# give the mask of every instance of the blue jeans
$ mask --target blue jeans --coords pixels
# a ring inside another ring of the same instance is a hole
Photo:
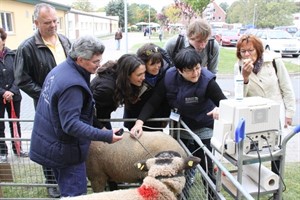
[[[119,39],[117,39],[116,42],[116,46],[117,50],[120,50],[120,44],[121,40]]]
[[[59,168],[61,169],[54,168],[53,171],[55,176],[61,193],[61,197],[78,196],[83,195],[87,193],[87,188],[86,169],[85,162],[84,162],[77,165],[73,165],[65,168]]]

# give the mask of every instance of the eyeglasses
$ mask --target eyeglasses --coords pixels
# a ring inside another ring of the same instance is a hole
[[[201,67],[198,63],[194,68],[190,69],[189,68],[185,68],[182,70],[186,73],[187,73],[191,74],[195,72],[200,71]]]
[[[248,50],[240,50],[241,55],[242,54],[246,54],[247,51],[250,55],[251,54],[256,50],[254,49],[250,49]]]
[[[102,59],[99,60],[91,61],[94,65],[99,65],[101,63]]]

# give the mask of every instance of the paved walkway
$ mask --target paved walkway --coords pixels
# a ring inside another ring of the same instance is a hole
[[[117,59],[126,52],[125,47],[125,40],[123,37],[121,44],[121,50],[115,50],[115,42],[113,38],[108,38],[102,40],[106,47],[104,55],[103,54],[104,61],[111,59]],[[287,146],[286,161],[289,162],[300,162],[300,134],[297,134],[289,141]],[[22,92],[23,98],[21,108],[21,119],[28,119],[33,120],[35,111],[34,110],[33,103],[32,99]],[[159,42],[158,38],[154,38],[149,39],[149,37],[144,37],[142,33],[129,33],[128,44],[128,49],[132,48],[136,44],[140,44],[146,42]],[[232,76],[220,76],[217,80],[223,90],[229,92],[229,94],[233,94],[233,81]],[[21,125],[23,135],[22,137],[26,138],[30,138],[32,127],[33,122],[22,122]],[[123,114],[122,108],[118,108],[117,111],[112,114],[112,118],[122,118]],[[112,123],[116,127],[121,127],[123,123]],[[6,125],[6,137],[10,137],[8,133],[8,125]],[[296,91],[300,90],[299,85],[295,88],[295,92]],[[298,105],[297,110],[299,107],[299,100]],[[134,53],[133,51],[128,53]]]

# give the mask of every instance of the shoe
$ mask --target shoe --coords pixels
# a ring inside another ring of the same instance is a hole
[[[24,157],[22,158],[27,157],[29,156],[28,152],[26,152],[22,150],[20,152],[20,157]]]
[[[7,163],[8,162],[7,157],[7,155],[0,155],[0,163]]]
[[[59,189],[56,187],[48,187],[47,189],[48,195],[52,198],[60,198],[61,195]]]
[[[22,150],[20,152],[20,157],[21,157],[25,158],[29,156],[28,152],[26,152]],[[18,156],[17,152],[14,152],[14,154]]]

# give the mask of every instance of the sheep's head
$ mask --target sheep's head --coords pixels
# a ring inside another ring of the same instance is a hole
[[[148,171],[148,177],[152,177],[159,180],[165,184],[172,191],[176,194],[181,193],[185,183],[184,170],[189,169],[194,167],[200,163],[200,158],[192,156],[187,157],[183,159],[177,152],[171,151],[165,151],[158,154],[153,158],[151,158],[145,161],[136,163],[136,167],[140,170],[144,171]]]

